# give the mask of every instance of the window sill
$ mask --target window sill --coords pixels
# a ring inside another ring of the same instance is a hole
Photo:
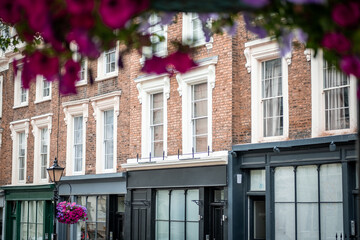
[[[44,99],[34,101],[35,104],[41,103],[49,101],[51,101],[51,97],[46,97],[48,98],[42,98]]]
[[[16,109],[24,107],[28,107],[28,103],[24,104],[15,106],[13,106],[13,109]]]
[[[77,87],[78,87],[82,86],[87,85],[87,81],[85,80],[80,80],[82,81],[78,81],[75,85]]]
[[[283,141],[288,139],[288,136],[274,136],[272,137],[264,137],[258,138],[258,140],[253,143],[256,143],[268,142]]]
[[[311,137],[322,137],[327,136],[338,135],[349,134],[356,133],[356,128],[352,128],[348,129],[344,129],[332,130],[324,131],[321,133],[317,134]]]
[[[118,76],[118,71],[116,71],[113,73],[102,76],[98,76],[95,80],[96,81],[101,81],[116,77]]]

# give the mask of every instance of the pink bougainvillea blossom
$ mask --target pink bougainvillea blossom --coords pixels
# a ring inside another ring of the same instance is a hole
[[[360,78],[360,58],[357,56],[345,56],[341,59],[340,64],[340,69],[348,75],[352,75],[351,74],[358,78]]]
[[[79,74],[81,67],[80,63],[71,59],[66,62],[64,66],[65,68],[65,73],[62,78],[60,82],[60,92],[63,94],[71,94],[76,93],[76,87],[75,85],[78,80],[79,82],[80,77]]]
[[[59,60],[56,56],[52,57],[50,57],[43,53],[39,51],[35,51],[29,58],[29,66],[31,67],[31,71],[36,75],[43,75],[47,80],[51,81],[55,80],[56,77],[59,71]]]
[[[76,14],[87,13],[92,11],[94,7],[94,0],[66,0],[67,6],[68,11],[72,14]]]
[[[192,68],[197,66],[197,65],[193,60],[188,53],[178,51],[168,56],[168,61],[167,59],[168,64],[169,64],[173,65],[176,70],[181,73],[184,73],[188,71]]]
[[[332,19],[333,19],[335,23],[342,27],[354,26],[360,24],[360,3],[358,2],[349,2],[347,3],[342,3],[338,4],[333,8],[332,15]]]
[[[99,11],[102,19],[105,24],[109,27],[114,29],[123,28],[126,23],[130,18],[144,10],[149,7],[149,0],[101,0]]]
[[[1,19],[6,22],[12,24],[14,24],[20,20],[21,16],[21,5],[20,5],[18,0],[1,0],[0,3],[0,19]]]
[[[94,20],[94,16],[90,13],[82,13],[80,14],[72,15],[70,19],[70,23],[72,28],[75,29],[80,29],[89,30],[93,27],[95,23]]]
[[[68,42],[75,41],[78,47],[78,52],[90,58],[97,58],[100,56],[100,52],[97,46],[88,35],[89,34],[85,31],[79,30],[74,30],[67,35],[67,40]]]
[[[334,50],[339,53],[344,53],[350,50],[352,45],[351,44],[350,40],[349,40],[341,33],[328,33],[324,35],[324,36],[321,43],[323,47],[324,47],[330,50]]]
[[[146,73],[152,73],[159,74],[168,73],[167,67],[167,63],[166,59],[160,57],[154,56],[150,59],[147,59],[144,64],[142,71]]]

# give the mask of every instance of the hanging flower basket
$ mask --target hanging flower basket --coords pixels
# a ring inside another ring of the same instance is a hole
[[[74,224],[81,220],[85,221],[87,218],[87,209],[83,206],[76,204],[76,202],[68,202],[65,201],[58,203],[56,208],[57,212],[56,217],[60,223],[70,224]]]

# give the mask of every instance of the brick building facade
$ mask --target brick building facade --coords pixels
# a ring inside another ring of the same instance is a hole
[[[201,39],[195,39],[194,58],[199,65],[188,73],[156,76],[141,74],[141,57],[135,50],[123,57],[124,69],[117,69],[117,48],[113,51],[106,52],[96,61],[86,61],[84,69],[84,79],[79,83],[77,96],[58,96],[58,82],[51,83],[50,96],[38,99],[44,85],[33,83],[27,93],[22,94],[11,66],[13,59],[20,56],[10,52],[4,53],[0,61],[0,87],[2,112],[0,122],[0,184],[3,190],[1,209],[4,239],[23,236],[32,237],[35,233],[29,227],[33,222],[21,218],[23,210],[42,207],[44,219],[52,219],[51,206],[52,186],[40,171],[45,168],[39,159],[44,156],[48,167],[56,156],[65,170],[60,195],[65,200],[72,200],[87,206],[92,215],[88,221],[69,228],[59,224],[60,239],[129,239],[280,239],[279,229],[284,229],[286,239],[308,239],[305,231],[317,236],[330,236],[333,232],[326,233],[321,221],[322,214],[317,215],[318,227],[310,230],[302,226],[277,225],[278,219],[274,190],[277,186],[275,170],[295,166],[336,166],[345,185],[339,190],[342,194],[343,214],[334,216],[342,219],[342,225],[336,233],[352,236],[352,225],[358,188],[355,184],[355,166],[354,147],[356,124],[353,119],[356,115],[354,99],[353,78],[349,80],[349,126],[333,131],[325,129],[320,109],[323,105],[317,103],[317,95],[323,94],[314,84],[321,69],[317,61],[302,45],[295,45],[291,54],[279,60],[287,81],[282,86],[281,124],[281,132],[268,137],[263,135],[263,100],[254,96],[261,93],[261,63],[280,58],[277,46],[268,39],[259,40],[246,30],[244,24],[240,21],[236,36],[216,35],[208,43]],[[177,23],[166,27],[166,52],[170,53],[176,49],[169,42],[195,34],[188,16],[179,14]],[[51,221],[37,220],[36,239],[44,239],[51,234]],[[47,151],[43,153],[37,145],[42,145],[42,128],[48,131]],[[299,222],[296,199],[294,205],[295,216],[287,222]],[[253,190],[250,185],[255,180],[267,185]],[[257,226],[250,210],[261,214]],[[199,116],[192,112],[195,106],[203,107]],[[330,143],[336,144],[335,150],[327,150]],[[23,156],[25,161],[24,167],[18,162]],[[155,123],[155,112],[162,115]],[[195,123],[204,120],[202,129]],[[154,137],[159,125],[162,130]],[[303,157],[290,158],[295,154]],[[260,231],[254,230],[255,224]]]

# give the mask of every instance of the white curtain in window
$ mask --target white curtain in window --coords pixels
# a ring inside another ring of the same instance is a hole
[[[275,59],[263,62],[262,63],[262,95],[263,111],[264,137],[275,136],[283,135],[283,108],[282,85],[282,70],[281,59]]]

